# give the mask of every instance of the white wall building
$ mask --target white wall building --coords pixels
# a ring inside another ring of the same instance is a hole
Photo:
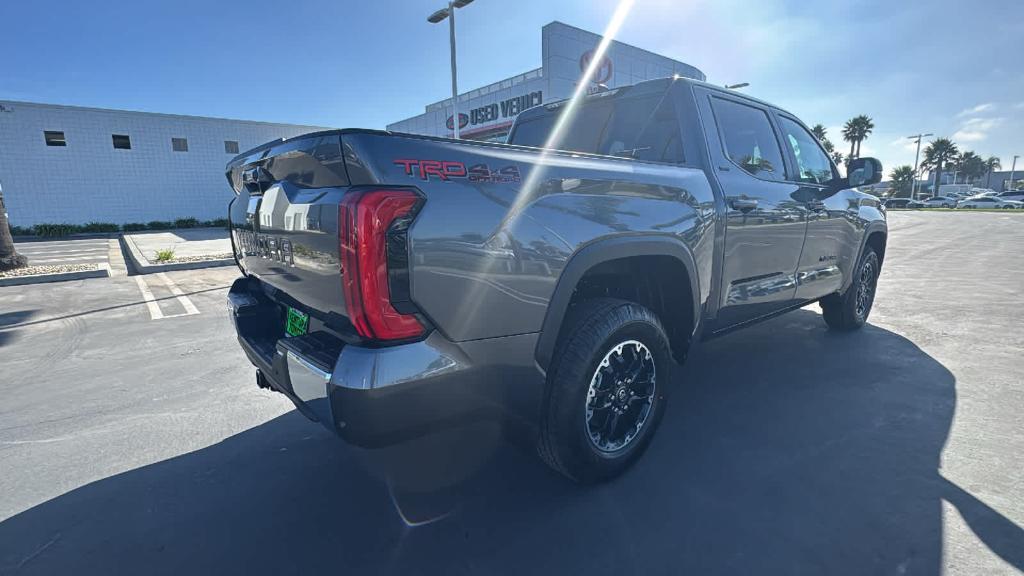
[[[227,205],[233,194],[224,175],[225,164],[238,153],[275,139],[326,129],[321,127],[114,110],[9,101],[0,101],[0,179],[11,224],[24,227],[42,223],[114,223],[166,221],[187,217],[208,220],[226,217]]]
[[[555,21],[542,27],[542,66],[536,69],[459,95],[460,137],[470,139],[503,141],[516,115],[526,108],[570,97],[601,39],[600,35]],[[646,80],[676,75],[705,81],[705,74],[693,66],[630,45],[612,41],[595,75],[594,82],[612,88],[634,84]],[[425,113],[387,125],[387,130],[444,137],[453,137],[452,98],[427,105]]]

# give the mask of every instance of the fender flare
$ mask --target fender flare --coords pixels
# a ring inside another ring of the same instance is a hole
[[[604,262],[639,256],[667,256],[675,258],[684,266],[690,283],[695,333],[700,323],[700,290],[696,264],[692,252],[684,242],[674,236],[660,235],[629,235],[605,238],[586,244],[571,255],[561,273],[549,302],[536,347],[535,360],[542,371],[546,373],[553,355],[561,327],[576,287],[587,271]]]
[[[881,220],[875,220],[867,224],[860,239],[859,248],[854,266],[859,266],[860,260],[867,245],[868,238],[877,231],[887,238],[888,234],[888,230],[886,222]],[[845,279],[840,293],[844,293],[852,283],[853,277],[852,273]],[[883,261],[884,263],[884,255],[880,255]]]

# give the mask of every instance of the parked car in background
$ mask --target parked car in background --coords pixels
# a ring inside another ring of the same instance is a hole
[[[1024,202],[1024,190],[1008,190],[998,194],[998,198],[1002,200],[1009,200],[1013,201]]]
[[[962,200],[957,207],[965,209],[980,208],[1015,209],[1024,208],[1024,202],[1009,200],[998,197],[990,196],[980,196]]]
[[[912,201],[911,199],[907,198],[887,198],[882,200],[883,205],[887,208],[907,208]]]
[[[911,207],[938,208],[951,208],[956,207],[959,200],[956,198],[949,196],[938,196],[916,201],[919,206],[913,206]]]

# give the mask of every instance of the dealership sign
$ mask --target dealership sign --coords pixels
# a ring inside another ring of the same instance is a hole
[[[596,84],[605,84],[611,79],[612,75],[613,67],[611,59],[605,54],[594,70],[594,76],[591,81]],[[581,55],[579,63],[580,70],[585,73],[593,60],[595,50],[589,50]]]
[[[521,112],[527,109],[543,103],[542,91],[538,90],[530,93],[471,109],[467,119],[465,114],[460,114],[460,128],[464,128],[468,124],[477,125],[508,118],[513,118]],[[453,119],[450,115],[447,120],[448,129],[453,129]]]

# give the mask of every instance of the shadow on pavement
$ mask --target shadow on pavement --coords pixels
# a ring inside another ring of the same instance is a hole
[[[1024,534],[1019,527],[939,475],[940,454],[950,428],[956,400],[954,377],[944,367],[903,337],[873,326],[852,334],[827,333],[817,313],[798,312],[706,344],[689,361],[660,431],[646,456],[622,479],[594,488],[576,488],[547,471],[528,453],[503,445],[496,430],[461,431],[456,438],[436,438],[383,451],[365,452],[346,447],[293,412],[198,451],[93,482],[0,522],[0,573],[259,573],[532,574],[536,573],[849,574],[887,573],[936,574],[942,572],[942,500],[952,503],[983,542],[1013,566],[1024,568]]]

